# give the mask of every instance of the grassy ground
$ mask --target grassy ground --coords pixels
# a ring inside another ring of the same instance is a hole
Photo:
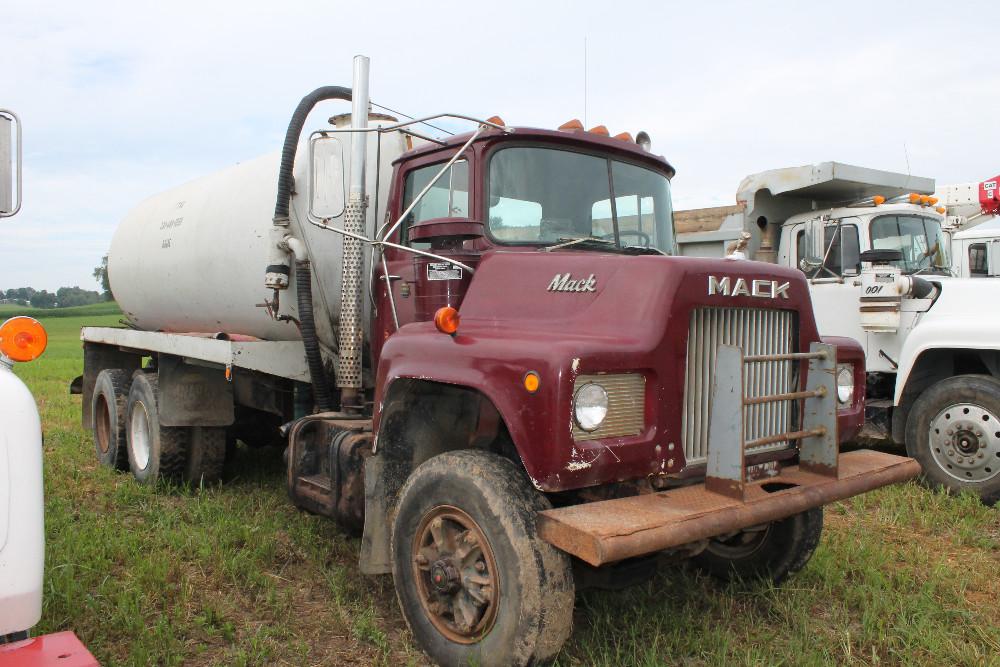
[[[115,302],[103,302],[88,305],[63,308],[44,309],[27,307],[14,304],[0,304],[0,319],[16,316],[28,316],[40,319],[47,319],[73,317],[89,318],[106,315],[120,315],[121,311]],[[82,320],[89,323],[89,319]]]
[[[45,436],[48,546],[42,632],[73,628],[104,665],[258,665],[423,664],[397,609],[390,579],[363,578],[356,567],[359,541],[344,537],[326,520],[297,511],[285,499],[280,451],[242,452],[222,486],[197,490],[139,487],[126,476],[96,466],[89,434],[80,429],[80,399],[67,393],[68,382],[83,370],[78,332],[81,324],[112,325],[118,315],[44,319],[51,345],[42,359],[16,368],[34,391],[42,412]],[[912,484],[888,489],[828,508],[823,542],[805,570],[782,587],[724,587],[679,568],[666,568],[652,581],[622,592],[588,592],[578,596],[574,635],[558,661],[565,665],[790,665],[855,664],[1000,665],[1000,509],[985,508],[972,498],[949,498]]]

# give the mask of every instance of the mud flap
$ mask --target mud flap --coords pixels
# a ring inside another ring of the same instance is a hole
[[[391,531],[389,517],[390,499],[385,479],[385,456],[372,455],[365,462],[364,474],[365,488],[365,514],[359,566],[362,573],[368,575],[386,574],[391,572],[391,554],[390,547]]]

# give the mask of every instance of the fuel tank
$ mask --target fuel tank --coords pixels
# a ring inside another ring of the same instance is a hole
[[[274,294],[264,287],[281,152],[275,151],[150,197],[131,210],[117,228],[109,250],[108,273],[113,294],[131,324],[142,330],[242,334],[269,340],[294,340],[300,337],[294,322],[274,320],[261,305]],[[299,146],[293,172],[295,188],[291,203],[289,233],[305,242],[311,260],[315,317],[321,344],[328,350],[336,348],[335,335],[340,296],[343,236],[308,224],[310,142],[306,138]],[[369,196],[366,230],[372,236],[376,217],[384,218],[393,160],[408,148],[405,137],[396,131],[382,136],[380,148],[374,135],[336,134],[342,145],[340,166],[324,173],[343,181],[345,198],[349,181],[351,136],[367,137],[368,147],[366,190]],[[289,288],[281,292],[279,314],[297,317],[294,268]],[[389,124],[387,117],[371,115],[370,126]],[[350,126],[350,115],[333,118],[337,127]],[[331,226],[342,227],[342,216],[328,221]]]

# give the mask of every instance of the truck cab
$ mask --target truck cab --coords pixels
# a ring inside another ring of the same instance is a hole
[[[989,503],[1000,497],[1000,434],[1000,412],[999,321],[982,308],[999,288],[990,282],[957,278],[946,209],[936,196],[934,180],[831,162],[780,169],[750,175],[739,185],[736,206],[680,212],[675,220],[682,254],[725,254],[737,245],[741,253],[801,271],[808,281],[820,332],[854,338],[865,348],[867,371],[867,422],[861,438],[901,444],[920,462],[929,481],[953,490],[971,489]],[[978,424],[957,415],[975,415]]]

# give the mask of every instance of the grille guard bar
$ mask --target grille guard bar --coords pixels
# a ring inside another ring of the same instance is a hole
[[[703,484],[625,498],[586,503],[540,512],[538,516],[538,533],[545,541],[595,566],[652,553],[733,532],[752,526],[780,520],[804,511],[888,485],[912,479],[920,473],[919,465],[914,459],[868,450],[858,450],[839,455],[837,476],[818,474],[796,466],[784,468],[778,476],[746,484],[744,498],[739,499],[711,491]]]

